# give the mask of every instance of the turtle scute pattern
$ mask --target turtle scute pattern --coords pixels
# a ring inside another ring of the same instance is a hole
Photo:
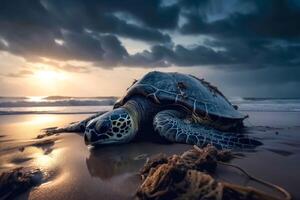
[[[114,135],[119,138],[126,134],[128,134],[130,129],[132,126],[131,120],[129,115],[127,114],[120,114],[118,115],[114,115],[110,116],[111,126],[111,127],[107,133],[108,135],[112,136]]]
[[[92,137],[97,137],[97,140],[106,140],[108,139],[119,138],[117,139],[127,136],[132,126],[131,117],[127,114],[114,114],[116,115],[112,115],[105,120],[102,124],[98,133],[97,134],[93,128],[94,127],[87,127],[86,131],[92,133]]]
[[[148,73],[139,80],[134,83],[128,90],[125,96],[119,101],[118,106],[124,105],[128,99],[135,95],[140,95],[160,105],[173,105],[183,107],[201,118],[210,116],[214,118],[212,120],[222,119],[243,120],[246,116],[235,109],[231,103],[227,99],[216,87],[205,81],[196,77],[179,73],[166,73],[153,71]]]

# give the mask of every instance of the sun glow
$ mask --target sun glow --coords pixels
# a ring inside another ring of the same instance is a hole
[[[38,96],[45,95],[43,96],[55,95],[59,93],[58,91],[64,90],[64,85],[68,82],[69,82],[71,78],[69,74],[66,72],[60,70],[44,69],[38,69],[34,70],[34,74],[31,76],[29,80],[32,88],[37,91],[41,91],[38,93],[32,93],[34,97],[34,95]],[[40,99],[36,98],[38,99],[30,99],[39,101]]]
[[[46,82],[50,82],[59,80],[63,80],[66,79],[66,75],[64,73],[60,72],[53,71],[47,70],[41,70],[43,71],[38,71],[35,73],[35,77],[39,79],[41,81]]]

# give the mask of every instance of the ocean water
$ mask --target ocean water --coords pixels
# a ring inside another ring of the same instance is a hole
[[[58,96],[38,97],[0,97],[0,115],[4,115],[31,114],[87,114],[100,112],[110,110],[114,104],[117,99],[116,97],[68,97]]]
[[[110,110],[117,99],[117,97],[74,97],[52,96],[46,97],[0,97],[0,115],[4,115],[31,114],[87,114],[105,111]],[[271,112],[300,112],[300,99],[291,99],[269,98],[247,98],[236,97],[228,99],[233,104],[238,106],[240,111]]]
[[[300,99],[294,98],[229,98],[229,101],[233,104],[238,106],[240,111],[246,111],[265,112],[300,112]]]

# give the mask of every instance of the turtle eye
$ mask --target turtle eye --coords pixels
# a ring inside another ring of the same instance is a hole
[[[111,127],[111,122],[108,120],[106,120],[104,121],[97,126],[96,124],[96,130],[97,130],[99,134],[101,134],[105,133],[109,131]]]

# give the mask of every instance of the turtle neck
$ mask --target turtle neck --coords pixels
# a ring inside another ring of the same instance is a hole
[[[133,118],[134,120],[137,124],[138,129],[141,130],[147,128],[152,127],[153,119],[153,118],[160,110],[160,106],[156,104],[155,104],[148,99],[144,97],[138,96],[134,96],[129,100],[125,103],[123,107],[128,110],[130,114]]]

